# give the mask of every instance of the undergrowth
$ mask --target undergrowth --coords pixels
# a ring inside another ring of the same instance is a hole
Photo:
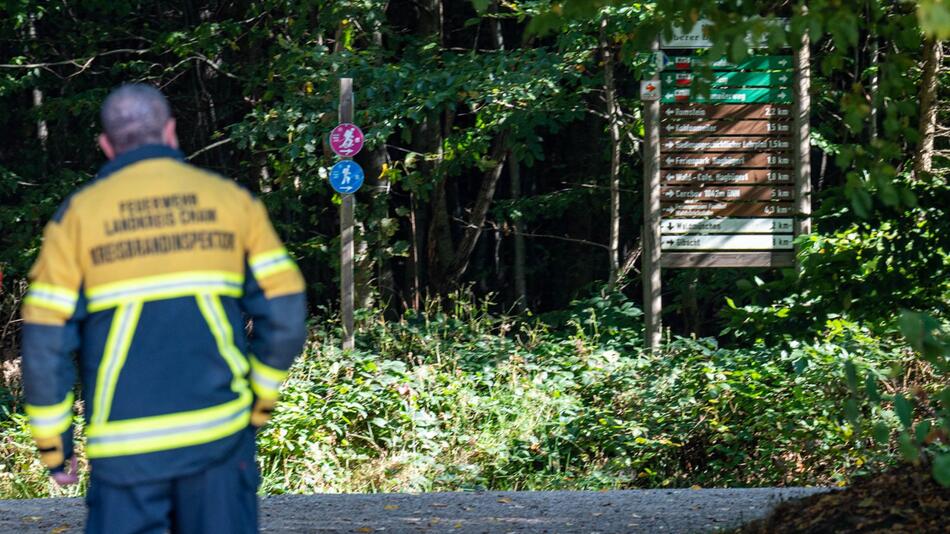
[[[456,298],[447,311],[439,303],[391,322],[371,313],[362,316],[356,351],[341,352],[336,324],[316,324],[304,356],[295,364],[272,422],[258,434],[263,493],[640,488],[702,486],[844,485],[856,475],[897,463],[899,456],[893,437],[879,442],[881,426],[898,429],[899,420],[888,403],[859,403],[860,423],[844,414],[850,395],[844,370],[851,365],[878,379],[882,392],[933,390],[938,383],[930,369],[894,338],[877,336],[839,317],[829,322],[821,336],[808,343],[789,340],[770,346],[725,349],[711,339],[672,338],[656,354],[643,350],[641,312],[619,295],[579,301],[560,313],[515,318],[489,313],[489,303]],[[24,416],[9,410],[0,423],[0,498],[20,498],[63,494],[47,482],[30,445]]]

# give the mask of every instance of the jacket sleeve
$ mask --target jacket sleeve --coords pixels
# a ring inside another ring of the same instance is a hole
[[[275,232],[262,201],[254,198],[249,209],[246,258],[246,277],[242,307],[254,322],[249,342],[251,371],[250,376],[251,386],[258,400],[252,415],[252,424],[258,426],[266,421],[278,396],[278,390],[294,360],[301,351],[306,339],[306,305],[304,291],[304,282],[299,270]]]
[[[82,278],[77,252],[78,248],[79,222],[75,214],[68,212],[68,200],[45,228],[40,254],[29,275],[31,284],[21,310],[24,322],[22,337],[23,378],[27,413],[29,417],[32,434],[37,444],[43,464],[56,471],[72,454],[73,387],[76,379],[76,373],[72,355],[79,347],[79,324],[84,307],[80,302]]]

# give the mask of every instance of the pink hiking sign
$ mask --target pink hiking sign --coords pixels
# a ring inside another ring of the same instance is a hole
[[[349,123],[342,123],[335,127],[330,134],[330,145],[333,152],[342,157],[352,157],[360,151],[364,143],[364,136],[360,128],[353,124]]]

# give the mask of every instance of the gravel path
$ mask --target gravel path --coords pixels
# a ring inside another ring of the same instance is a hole
[[[496,492],[405,494],[293,495],[268,497],[261,501],[261,531],[266,532],[335,533],[549,533],[676,533],[709,532],[734,527],[763,515],[780,501],[827,490],[816,488],[762,488],[758,489],[646,490],[592,492]],[[83,502],[78,499],[39,499],[18,501],[0,501],[0,532],[60,534],[81,532],[84,514]]]

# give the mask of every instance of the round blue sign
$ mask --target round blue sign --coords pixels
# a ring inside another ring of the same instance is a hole
[[[337,162],[331,169],[329,176],[330,183],[333,189],[342,194],[350,194],[355,192],[362,186],[364,179],[364,173],[362,169],[358,164],[351,160],[345,160]]]

